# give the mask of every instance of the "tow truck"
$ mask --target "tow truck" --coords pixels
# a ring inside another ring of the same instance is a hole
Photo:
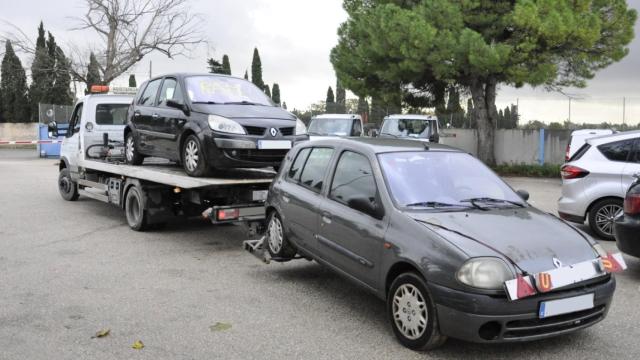
[[[67,129],[63,129],[54,122],[48,124],[49,138],[57,138],[59,134],[64,137],[61,147],[59,167],[58,188],[63,200],[74,201],[82,196],[118,206],[124,210],[127,222],[131,229],[141,231],[160,227],[175,216],[191,217],[199,215],[215,224],[240,222],[248,226],[249,234],[263,233],[265,215],[264,202],[275,172],[269,169],[241,169],[216,173],[215,177],[205,178],[196,178],[186,175],[179,164],[160,159],[147,158],[141,166],[126,165],[124,161],[124,130],[128,108],[132,103],[135,89],[110,89],[105,86],[92,86],[90,94],[82,98],[76,103]]]

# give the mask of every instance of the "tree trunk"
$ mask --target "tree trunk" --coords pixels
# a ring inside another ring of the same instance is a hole
[[[472,96],[474,107],[474,114],[477,126],[478,140],[478,145],[477,152],[478,158],[486,164],[491,166],[496,164],[494,150],[495,136],[495,132],[497,121],[497,113],[495,104],[496,96],[496,81],[492,79],[485,81],[476,80],[471,84],[470,89]]]

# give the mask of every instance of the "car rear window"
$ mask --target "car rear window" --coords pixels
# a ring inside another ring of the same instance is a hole
[[[328,165],[334,150],[330,148],[313,148],[305,164],[300,177],[300,183],[314,191],[319,192],[321,191],[323,185],[323,181],[328,169]]]
[[[569,160],[569,162],[579,160],[591,147],[591,145],[587,143],[584,143]]]
[[[612,161],[619,161],[626,162],[633,148],[634,139],[629,139],[605,144],[598,146],[599,151],[608,159]]]

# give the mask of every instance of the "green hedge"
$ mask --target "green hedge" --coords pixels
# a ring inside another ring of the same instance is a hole
[[[506,164],[498,165],[492,168],[500,175],[503,176],[514,176],[533,177],[556,178],[560,178],[560,171],[561,165],[551,164],[546,164],[541,165],[517,164]]]

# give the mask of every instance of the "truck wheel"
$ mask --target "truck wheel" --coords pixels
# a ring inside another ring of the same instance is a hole
[[[132,132],[129,132],[126,137],[125,142],[125,159],[128,164],[137,165],[141,165],[144,160],[144,156],[140,154],[136,147],[135,140]]]
[[[125,200],[125,213],[128,225],[135,231],[145,231],[148,227],[148,216],[144,208],[144,204],[142,194],[140,190],[137,186],[131,186],[128,191]]]
[[[189,176],[200,177],[207,175],[209,171],[209,166],[206,159],[204,150],[197,136],[193,135],[189,135],[185,141],[182,148],[182,162],[184,170]]]
[[[405,346],[413,350],[422,351],[434,349],[442,345],[446,341],[447,337],[440,334],[435,306],[428,291],[425,281],[417,273],[407,272],[398,276],[391,285],[387,298],[387,311],[394,332],[399,341]]]
[[[280,217],[276,211],[273,211],[269,214],[267,231],[265,235],[266,236],[267,246],[269,253],[273,258],[288,259],[292,259],[296,254],[296,249],[290,244],[286,238],[282,221]]]
[[[60,171],[58,179],[58,187],[60,194],[64,200],[71,201],[75,201],[79,198],[78,187],[76,183],[71,179],[69,168],[65,168]]]
[[[615,240],[613,230],[614,218],[623,211],[623,200],[619,199],[607,198],[609,199],[603,199],[594,204],[590,209],[588,219],[590,228],[601,238],[605,240]]]

